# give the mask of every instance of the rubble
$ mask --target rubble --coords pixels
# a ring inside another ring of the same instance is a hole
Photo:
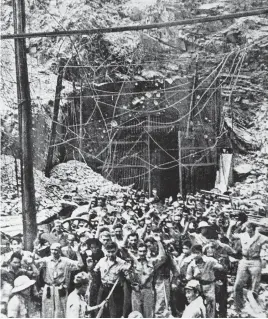
[[[69,208],[72,210],[83,204],[88,203],[93,193],[105,194],[111,191],[116,192],[121,190],[121,186],[112,183],[99,174],[95,172],[86,164],[73,160],[66,163],[60,164],[53,168],[51,174],[51,178],[46,178],[43,172],[34,168],[35,191],[37,215],[37,221],[40,222],[51,215],[59,213],[64,208]],[[1,221],[1,230],[10,230],[10,226],[15,226],[21,230],[22,229],[20,213],[22,212],[20,190],[21,186],[20,173],[16,177],[15,170],[15,159],[11,156],[1,155],[1,182],[2,198]],[[20,218],[10,219],[10,216],[17,216]],[[16,231],[16,228],[12,228]]]

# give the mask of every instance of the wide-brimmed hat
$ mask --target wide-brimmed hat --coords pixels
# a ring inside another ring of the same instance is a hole
[[[14,288],[12,289],[12,293],[16,293],[24,290],[35,284],[36,281],[34,280],[28,279],[30,278],[25,275],[24,275],[17,277],[14,281]]]
[[[203,221],[199,222],[197,229],[203,228],[206,227],[210,227],[210,226],[206,221]]]

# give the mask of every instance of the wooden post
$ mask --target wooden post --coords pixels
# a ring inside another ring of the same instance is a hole
[[[54,146],[55,142],[56,134],[56,130],[58,118],[60,101],[60,93],[62,89],[63,72],[64,70],[63,60],[61,58],[59,65],[59,73],[58,73],[56,89],[55,95],[54,106],[53,117],[51,126],[51,130],[50,139],[47,158],[45,170],[45,176],[48,177],[50,176],[50,171],[52,167],[53,161]]]
[[[148,135],[147,143],[148,159],[148,185],[149,199],[151,195],[151,164],[151,155],[150,151],[151,153],[150,142],[150,115],[148,115],[148,126],[147,137]]]
[[[25,39],[15,39],[15,59],[16,69],[17,91],[18,104],[19,122],[19,128],[21,147],[21,164],[22,202],[23,231],[24,241],[24,246],[25,250],[33,250],[33,243],[36,237],[37,231],[36,216],[35,195],[33,169],[32,138],[32,116],[31,101],[29,85]],[[15,33],[25,33],[25,5],[24,0],[13,0],[13,6],[14,28]]]
[[[178,131],[178,152],[179,168],[179,190],[182,195],[183,193],[183,189],[182,184],[183,186],[182,175],[182,165],[181,160],[182,156],[181,155],[181,131]]]
[[[83,87],[83,82],[81,79],[80,86],[80,103],[79,120],[79,125],[80,123],[79,130],[79,147],[80,151],[79,156],[81,162],[82,160],[82,156],[83,140],[83,97],[82,93]]]

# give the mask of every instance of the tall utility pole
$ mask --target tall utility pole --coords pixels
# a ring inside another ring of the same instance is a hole
[[[15,57],[16,69],[17,91],[18,104],[19,122],[19,128],[21,148],[21,171],[22,193],[22,209],[23,225],[24,247],[27,250],[32,250],[35,237],[36,239],[37,229],[36,216],[35,195],[33,169],[32,144],[32,118],[31,101],[28,76],[28,73],[25,38],[15,39]],[[13,6],[14,28],[15,33],[25,33],[25,7],[24,0],[13,0]]]

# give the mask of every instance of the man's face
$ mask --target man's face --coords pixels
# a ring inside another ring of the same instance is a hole
[[[215,250],[214,247],[208,247],[207,252],[207,256],[210,257],[214,257]]]
[[[13,252],[21,252],[22,248],[22,243],[20,243],[16,240],[12,240],[11,243],[10,247]]]
[[[216,216],[212,215],[210,216],[209,217],[209,223],[212,224],[216,224],[217,218]]]
[[[153,243],[151,241],[147,241],[146,244],[147,249],[151,250],[153,247]]]
[[[128,241],[129,245],[133,247],[135,247],[137,245],[138,241],[136,236],[129,236]]]
[[[14,257],[10,263],[11,268],[15,270],[15,271],[19,269],[21,266],[21,260],[15,257],[15,259]]]
[[[70,234],[69,234],[67,238],[67,241],[69,245],[72,245],[75,240],[75,236]]]
[[[175,223],[177,223],[181,221],[182,217],[181,215],[177,214],[176,214],[173,219]]]
[[[93,254],[97,253],[99,249],[97,245],[95,244],[91,244],[90,246],[90,250],[91,250]]]
[[[205,206],[208,207],[210,206],[210,203],[208,199],[205,199],[204,202]]]
[[[185,293],[188,303],[190,303],[196,299],[196,295],[193,289],[187,289],[186,288]]]
[[[191,251],[189,247],[187,246],[183,246],[182,250],[185,255],[190,255]]]
[[[60,231],[61,229],[61,224],[59,223],[55,223],[55,226],[54,227],[56,231]]]
[[[183,212],[183,214],[182,212],[183,218],[187,218],[188,216],[188,212]]]
[[[116,256],[117,251],[116,250],[114,247],[113,249],[109,249],[106,251],[106,255],[109,260],[114,260]]]
[[[144,260],[146,257],[147,251],[146,247],[139,247],[138,251],[138,255],[140,259]]]
[[[51,253],[51,256],[57,259],[58,258],[60,257],[60,249],[56,249],[52,248],[54,249],[50,249]]]
[[[100,240],[103,245],[106,245],[110,240],[111,242],[111,237],[108,235],[102,235],[100,239]]]
[[[123,234],[122,229],[120,228],[115,228],[115,235],[117,238],[121,238]]]
[[[102,206],[103,204],[103,203],[102,199],[98,199],[97,202],[97,206]]]
[[[208,228],[206,227],[202,227],[200,231],[200,232],[202,235],[206,235],[208,231]]]
[[[140,227],[144,227],[145,222],[144,219],[139,221],[139,225]]]
[[[83,297],[85,295],[88,287],[88,284],[83,284],[80,288],[79,286],[78,292],[79,290],[79,295],[80,293]]]
[[[246,230],[249,235],[249,236],[253,236],[255,234],[255,230],[252,226],[248,226],[247,225]]]

